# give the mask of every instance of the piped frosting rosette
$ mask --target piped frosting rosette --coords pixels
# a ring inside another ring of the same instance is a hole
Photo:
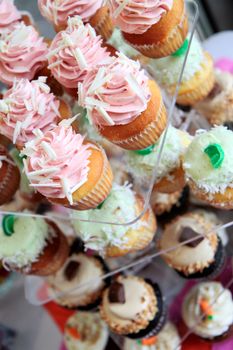
[[[27,79],[16,80],[11,89],[7,90],[4,95],[2,100],[0,100],[0,133],[8,138],[21,149],[25,143],[32,140],[35,136],[32,130],[39,129],[45,132],[53,128],[58,122],[60,115],[59,109],[60,101],[51,93],[45,77],[40,77],[39,79],[31,82]]]
[[[160,91],[154,82],[150,82],[145,72],[140,66],[139,62],[132,61],[122,54],[118,52],[118,57],[112,58],[110,64],[99,67],[95,67],[88,72],[83,82],[78,84],[79,104],[87,109],[87,115],[90,122],[96,126],[101,134],[112,142],[117,144],[123,148],[136,149],[144,148],[152,143],[158,135],[161,130],[157,130],[162,119],[166,120],[163,114],[163,105]],[[141,121],[140,125],[134,123],[140,117]],[[154,130],[156,120],[157,122],[156,137]],[[153,97],[156,99],[149,105]],[[143,114],[147,113],[147,117]],[[156,104],[151,106],[154,102]]]
[[[14,24],[13,29],[4,31],[0,38],[0,80],[4,83],[11,86],[15,79],[25,78],[31,80],[33,79],[38,71],[46,65],[47,45],[44,41],[43,37],[40,37],[34,26],[27,26],[22,22]]]
[[[26,161],[24,158],[25,172],[32,186],[39,192],[53,202],[80,209],[87,209],[95,207],[103,201],[108,194],[111,187],[111,181],[112,175],[111,170],[104,152],[95,145],[84,140],[83,136],[75,133],[69,124],[73,121],[72,117],[70,121],[63,121],[52,130],[44,133],[38,129],[34,132],[36,136],[33,140],[27,143],[22,153],[27,156]]]
[[[21,15],[20,13],[15,6],[13,0],[0,0],[0,34],[4,29],[9,28],[13,25],[11,24],[13,24],[21,19]]]
[[[49,68],[54,76],[61,84],[67,88],[76,89],[78,85],[78,83],[83,81],[89,69],[95,66],[102,65],[109,61],[109,53],[107,53],[106,49],[102,47],[102,41],[101,37],[96,35],[95,30],[88,24],[84,25],[80,18],[78,16],[69,19],[68,26],[66,30],[58,33],[53,40],[48,54]]]

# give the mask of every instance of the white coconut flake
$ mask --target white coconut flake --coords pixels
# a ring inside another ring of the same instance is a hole
[[[57,156],[55,152],[51,146],[50,145],[50,144],[45,141],[42,141],[41,144],[42,147],[47,154],[52,160],[56,160],[57,158]]]
[[[85,105],[84,104],[84,95],[83,88],[83,84],[79,82],[78,85],[78,104],[81,106]]]
[[[109,104],[98,100],[94,98],[90,97],[86,97],[85,101],[86,105],[93,108],[95,107],[99,107],[107,109],[109,106]]]
[[[69,128],[73,123],[73,122],[81,115],[79,114],[75,115],[74,117],[62,120],[59,124],[59,126],[66,127],[64,128]]]
[[[145,98],[143,95],[142,90],[135,77],[131,74],[130,74],[125,77],[125,78],[128,83],[130,87],[135,93],[142,101],[142,102],[146,103]]]
[[[49,69],[55,68],[56,66],[60,66],[62,62],[62,60],[57,60],[59,61],[56,61],[52,63],[49,65],[48,66]]]
[[[107,123],[111,126],[115,125],[114,121],[111,118],[104,108],[100,107],[98,107],[96,108],[99,113]]]
[[[74,193],[76,191],[82,186],[86,183],[87,179],[87,176],[85,179],[80,182],[78,183],[80,184],[78,184],[72,188],[72,193]]]
[[[81,50],[79,49],[81,48],[77,48],[73,50],[72,51],[76,60],[79,65],[80,69],[83,70],[87,68],[88,66],[87,62]]]
[[[68,180],[66,178],[62,178],[61,181],[62,185],[65,195],[66,196],[68,200],[71,205],[73,204],[73,199],[72,194],[70,189]]]
[[[9,112],[9,107],[7,103],[3,100],[0,100],[0,112],[7,113]]]
[[[60,184],[52,183],[34,183],[29,185],[31,186],[29,187],[39,187],[54,188],[59,188],[61,187]]]
[[[13,144],[15,144],[18,137],[20,135],[22,123],[19,121],[17,121],[16,124],[13,136]]]
[[[94,92],[98,89],[98,87],[102,86],[104,84],[103,81],[106,70],[105,67],[101,67],[98,71],[95,77],[95,78],[89,88],[87,94],[90,94]]]
[[[60,170],[60,168],[58,167],[49,167],[51,168],[47,168],[35,171],[29,172],[28,171],[27,176],[31,178],[39,175],[43,175],[47,174],[54,173]]]

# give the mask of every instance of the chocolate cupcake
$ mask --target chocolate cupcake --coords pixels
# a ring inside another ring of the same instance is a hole
[[[133,339],[137,339],[151,337],[159,333],[165,323],[166,317],[166,313],[161,292],[159,286],[136,276],[119,276],[104,293],[100,311],[101,316],[113,332],[119,334],[126,336]]]
[[[183,277],[188,279],[209,278],[215,277],[220,273],[225,261],[225,252],[223,248],[222,243],[214,229],[213,224],[199,215],[194,213],[189,213],[179,217],[171,223],[167,225],[159,241],[158,245],[162,258]],[[163,254],[162,251],[166,251]]]

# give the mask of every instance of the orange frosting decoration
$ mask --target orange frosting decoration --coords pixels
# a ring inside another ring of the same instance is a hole
[[[208,316],[212,316],[213,314],[213,310],[209,304],[209,302],[205,299],[201,299],[199,303],[200,305],[201,310],[204,314]]]
[[[68,332],[73,338],[77,339],[81,339],[81,336],[77,329],[73,327],[74,328],[69,327],[71,328],[68,328]]]
[[[157,336],[152,336],[154,337],[147,338],[142,340],[142,345],[146,345],[148,346],[156,344],[158,339]]]

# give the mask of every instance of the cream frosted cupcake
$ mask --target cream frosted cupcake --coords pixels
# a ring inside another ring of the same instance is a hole
[[[194,333],[204,339],[213,341],[214,342],[220,340],[220,341],[229,336],[230,336],[233,320],[233,302],[231,292],[227,289],[217,282],[205,282],[195,286],[190,290],[186,296],[182,306],[182,316],[185,323],[192,331]]]
[[[154,336],[160,332],[165,323],[166,315],[161,292],[159,286],[155,284],[153,286],[150,282],[136,276],[119,276],[112,284],[109,288],[104,291],[100,312],[101,317],[108,325],[111,330],[115,333],[126,336],[133,339],[148,338]]]
[[[83,310],[90,310],[97,306],[100,300],[103,291],[106,286],[106,281],[102,279],[102,278],[107,271],[105,266],[100,259],[94,256],[88,256],[83,253],[73,253],[68,258],[62,268],[53,275],[50,275],[47,280],[49,285],[50,293],[58,304],[70,308],[77,308]]]
[[[1,216],[0,239],[0,259],[5,267],[11,270],[16,270],[25,274],[46,275],[52,274],[62,266],[68,255],[68,245],[65,237],[57,227],[55,224],[46,222],[44,219],[31,217],[19,217],[11,215]]]
[[[233,138],[233,132],[222,126],[212,128],[210,131],[199,130],[187,150],[184,157],[183,167],[191,189],[196,197],[207,202],[211,205],[223,209],[233,209],[233,158],[232,154]]]
[[[146,338],[138,341],[132,340],[126,338],[124,342],[123,350],[178,350],[182,349],[180,344],[181,340],[175,325],[170,322],[167,322],[163,328],[159,333],[158,335],[148,339]]]
[[[75,93],[77,97],[77,91],[78,83],[83,81],[89,69],[96,66],[106,64],[109,60],[109,54],[106,49],[107,48],[102,47],[102,41],[101,37],[96,35],[95,30],[88,24],[84,25],[80,18],[77,15],[76,17],[69,19],[67,29],[58,33],[53,40],[50,46],[48,55],[49,69],[51,70],[52,74],[60,84],[69,89],[75,89]]]
[[[44,41],[43,37],[40,37],[34,26],[27,26],[22,22],[14,24],[14,28],[4,31],[0,37],[0,81],[7,85],[12,86],[15,80],[23,78],[31,80],[34,78],[37,72],[47,65],[47,60],[46,56],[48,52],[47,44]]]
[[[11,89],[7,90],[0,101],[0,133],[5,136],[21,150],[25,143],[34,139],[35,138],[34,131],[35,129],[39,129],[43,132],[50,130],[62,119],[64,119],[70,116],[71,112],[68,106],[65,102],[58,99],[50,92],[50,88],[46,83],[46,77],[41,77],[37,80],[31,81],[27,79],[20,79],[15,81]]]
[[[109,335],[108,329],[106,324],[101,320],[99,314],[97,313],[78,312],[71,316],[67,321],[65,326],[65,330],[64,339],[67,350],[104,350],[106,347]]]
[[[223,124],[226,122],[233,121],[233,75],[227,72],[224,72],[216,69],[214,73],[216,82],[214,87],[207,97],[196,105],[195,104],[195,109],[201,114],[205,116],[209,122],[213,125],[218,125]]]
[[[191,279],[200,278],[213,278],[219,274],[225,261],[225,256],[222,244],[215,231],[212,223],[198,214],[193,213],[189,213],[175,219],[174,221],[167,225],[159,241],[158,246],[164,260],[183,277]],[[165,254],[161,252],[165,250]]]
[[[24,161],[25,171],[31,185],[35,189],[53,203],[59,204],[79,210],[85,210],[96,207],[105,200],[109,193],[112,185],[112,173],[110,165],[104,151],[95,144],[85,140],[81,134],[76,134],[72,127],[69,125],[73,118],[69,121],[63,120],[59,125],[43,134],[43,131],[37,129],[35,139],[26,143],[25,147],[21,153],[28,157]]]
[[[156,168],[156,173],[154,189],[159,192],[170,193],[181,190],[185,184],[185,180],[184,173],[182,169],[181,162],[185,150],[190,142],[190,138],[188,134],[177,129],[169,125],[169,127],[164,146],[163,151],[158,168]],[[161,145],[163,140],[163,133],[158,142],[149,148],[141,151],[130,151],[126,153],[126,158],[128,170],[138,183],[150,183],[161,149]]]
[[[139,63],[129,59],[121,53],[117,53],[117,57],[111,58],[111,63],[104,66],[91,69],[86,76],[82,84],[79,84],[79,104],[83,107],[87,109],[87,115],[91,123],[95,125],[101,135],[113,143],[125,149],[134,150],[143,149],[155,143],[162,133],[165,128],[167,120],[166,113],[160,90],[155,82],[149,79],[144,70],[141,68]]]
[[[214,85],[214,76],[213,63],[212,59],[208,53],[204,52],[197,38],[194,35],[191,45],[185,68],[183,74],[182,79],[177,98],[177,103],[184,105],[193,105],[206,97],[212,89]],[[149,70],[156,79],[158,83],[162,85],[171,95],[174,95],[181,71],[184,63],[185,55],[190,37],[188,36],[182,49],[181,49],[174,55],[164,58],[156,60],[151,60],[149,64]]]
[[[132,191],[129,185],[121,186],[114,184],[112,190],[107,198],[99,208],[89,211],[77,212],[73,212],[72,216],[73,224],[77,234],[85,243],[86,248],[94,249],[109,257],[116,257],[145,248],[152,240],[156,231],[156,221],[150,207],[146,212],[137,222],[129,226],[124,224],[132,221],[143,212],[144,201]],[[115,225],[110,223],[122,223],[122,225]],[[84,222],[80,220],[87,220],[92,222]],[[95,221],[100,222],[104,223],[95,223]]]

